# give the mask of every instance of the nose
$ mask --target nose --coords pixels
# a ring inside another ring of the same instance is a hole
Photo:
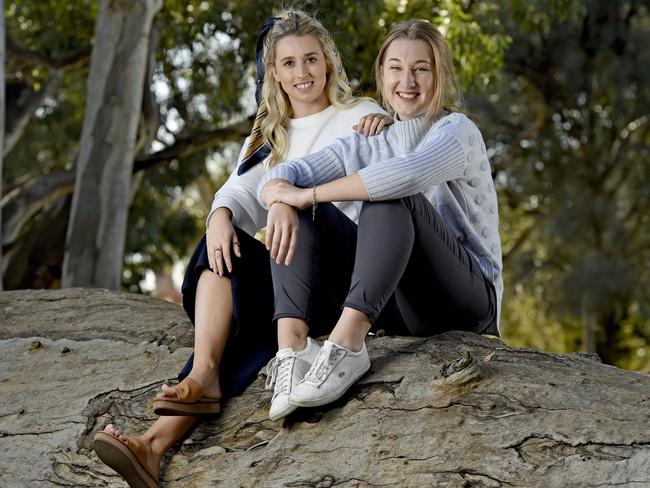
[[[406,69],[407,70],[403,70],[404,75],[403,80],[402,80],[406,87],[411,87],[415,86],[415,78],[414,74],[412,70]]]
[[[300,78],[304,78],[308,76],[309,75],[308,66],[305,62],[300,62],[298,68],[298,77]]]

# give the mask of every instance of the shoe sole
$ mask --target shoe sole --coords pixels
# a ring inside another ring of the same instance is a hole
[[[179,401],[155,399],[153,402],[153,408],[154,414],[161,416],[213,416],[221,413],[220,401],[211,401],[209,400],[192,403],[188,403]]]
[[[370,360],[358,373],[350,378],[347,385],[342,391],[335,392],[329,396],[318,400],[295,400],[290,397],[288,402],[298,407],[315,407],[325,405],[335,401],[344,395],[348,390],[352,386],[370,369],[371,364]]]
[[[154,479],[131,450],[117,439],[103,432],[98,432],[95,437],[93,443],[93,447],[97,455],[101,461],[120,475],[127,483],[132,488],[158,488],[158,481]]]

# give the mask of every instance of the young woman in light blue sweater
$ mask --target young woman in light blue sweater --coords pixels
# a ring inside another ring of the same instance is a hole
[[[396,123],[374,139],[356,135],[342,139],[315,154],[283,163],[265,175],[257,189],[265,205],[288,204],[302,210],[286,219],[268,218],[266,244],[271,253],[276,313],[280,330],[290,330],[302,334],[321,319],[332,320],[333,330],[313,365],[288,395],[290,406],[320,406],[338,398],[371,367],[364,340],[373,325],[390,333],[426,336],[454,328],[498,335],[498,319],[503,287],[501,275],[502,265],[496,194],[482,136],[474,124],[452,104],[459,99],[449,50],[443,35],[427,21],[408,21],[393,27],[379,52],[375,65],[378,90],[397,115]],[[326,202],[357,200],[364,202],[357,227]]]

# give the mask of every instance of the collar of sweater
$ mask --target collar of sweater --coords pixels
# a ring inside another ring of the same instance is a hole
[[[436,124],[443,116],[449,114],[443,110],[430,119],[424,114],[408,120],[400,120],[398,115],[395,113],[394,127],[393,129],[397,135],[406,153],[415,149],[434,124]]]

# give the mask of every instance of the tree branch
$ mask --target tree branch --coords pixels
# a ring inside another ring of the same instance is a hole
[[[39,63],[55,69],[71,68],[85,62],[90,58],[91,50],[91,46],[85,46],[69,54],[61,56],[53,56],[40,52],[30,50],[18,45],[13,39],[7,36],[6,43],[6,49],[7,57],[23,61]]]
[[[36,176],[23,184],[15,188],[0,201],[0,208],[2,212],[3,232],[3,247],[10,245],[26,222],[46,204],[60,197],[71,194],[74,188],[75,172],[73,168],[66,170],[58,170]],[[180,140],[168,147],[150,155],[138,158],[134,161],[133,173],[167,164],[174,160],[190,156],[208,147],[227,142],[240,140],[249,134],[252,123],[252,117],[234,125],[196,134]]]
[[[174,160],[190,156],[208,147],[223,143],[241,140],[250,134],[253,118],[251,117],[243,121],[228,127],[220,128],[210,131],[196,133],[186,138],[177,140],[174,144],[153,154],[137,158],[134,163],[133,171],[135,172],[156,167],[167,164]]]

